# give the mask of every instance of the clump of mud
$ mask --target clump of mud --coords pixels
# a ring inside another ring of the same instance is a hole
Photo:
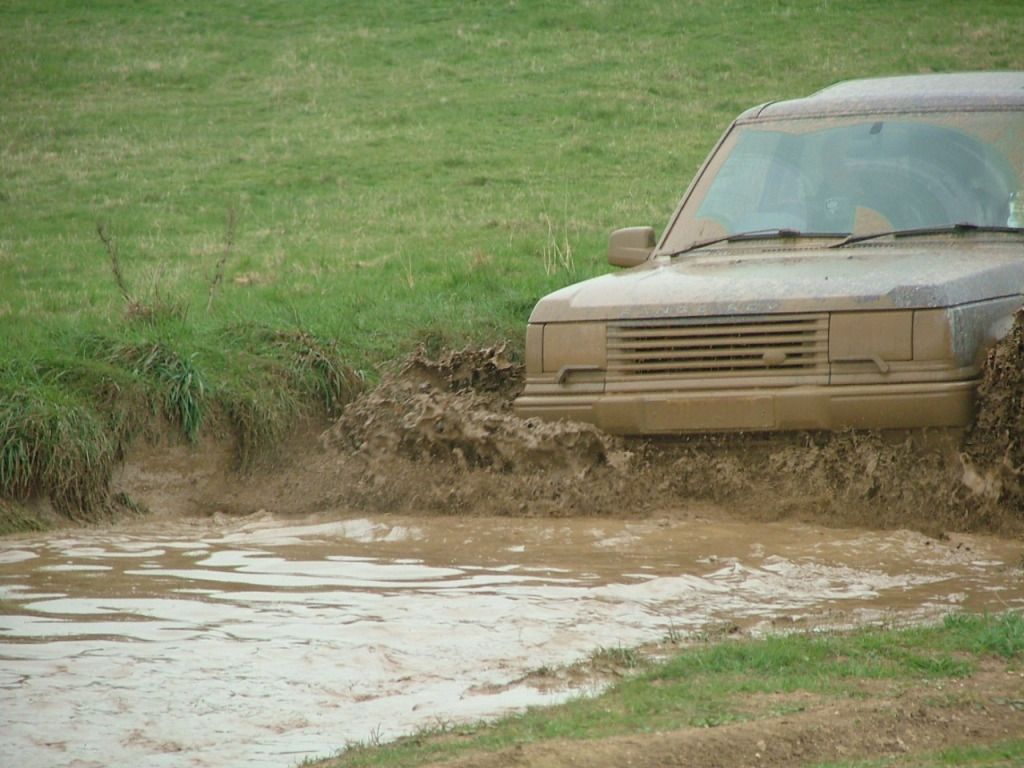
[[[586,479],[612,466],[621,455],[621,442],[588,424],[521,419],[511,414],[511,400],[521,387],[523,368],[509,359],[504,346],[446,352],[438,359],[431,359],[420,349],[397,369],[386,374],[378,387],[349,405],[337,423],[320,438],[325,450],[337,452],[356,473],[347,501],[382,509],[412,511],[478,512],[482,514],[572,514],[586,510]]]
[[[321,444],[339,474],[335,503],[382,511],[561,516],[585,514],[622,516],[673,513],[700,513],[712,504],[718,512],[766,520],[792,518],[842,525],[919,528],[935,535],[946,530],[1005,530],[1020,523],[1021,490],[1019,479],[1024,453],[1019,427],[1024,416],[1022,359],[1024,340],[1019,321],[1012,334],[988,357],[977,425],[965,434],[961,431],[801,433],[680,437],[672,440],[627,439],[610,436],[588,424],[520,419],[511,413],[511,400],[521,388],[523,372],[502,346],[446,352],[433,359],[421,349],[384,377],[380,385],[348,406],[339,421],[321,437]]]
[[[439,360],[431,360],[419,349],[395,372],[388,374],[378,388],[346,408],[340,420],[324,437],[325,444],[357,451],[372,461],[394,456],[423,461],[452,463],[462,470],[485,469],[509,473],[554,468],[583,472],[606,461],[613,440],[590,425],[571,423],[556,424],[516,418],[509,411],[512,396],[522,380],[522,368],[508,359],[503,346],[483,349],[446,352]]]
[[[1024,474],[1024,310],[1017,310],[1011,332],[988,353],[983,370],[983,377],[979,386],[976,419],[964,440],[965,481],[975,494],[992,502],[1019,511],[1024,509],[1024,486],[1021,479]]]
[[[453,463],[461,469],[493,469],[509,473],[556,467],[580,472],[602,463],[607,456],[611,439],[588,424],[554,424],[518,419],[509,413],[512,393],[519,389],[523,370],[506,356],[504,346],[483,349],[447,352],[438,360],[430,360],[420,349],[395,373],[387,376],[376,390],[350,404],[335,427],[324,436],[326,445],[339,445],[373,460],[396,456],[414,460]]]

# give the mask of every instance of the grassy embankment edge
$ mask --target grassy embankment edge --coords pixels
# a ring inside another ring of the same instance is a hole
[[[253,469],[301,420],[334,417],[363,388],[364,374],[345,363],[337,344],[300,327],[275,327],[248,322],[218,324],[190,319],[189,305],[157,295],[137,299],[124,278],[114,244],[102,231],[115,281],[125,301],[124,323],[107,329],[47,328],[48,342],[38,345],[38,354],[0,364],[0,534],[44,529],[48,525],[22,503],[28,498],[46,497],[57,514],[71,521],[98,521],[117,511],[141,512],[135,501],[123,494],[111,494],[112,473],[136,440],[176,440],[195,445],[203,434],[234,443],[237,470]],[[207,310],[211,309],[222,274],[218,268],[210,282]],[[224,250],[230,247],[230,222]]]
[[[707,644],[676,651],[666,660],[652,660],[631,649],[599,649],[588,663],[627,671],[624,678],[597,696],[577,698],[554,707],[538,707],[491,722],[466,725],[442,724],[383,745],[372,734],[368,741],[350,744],[334,758],[303,763],[321,768],[408,768],[545,741],[585,741],[616,736],[648,734],[688,728],[705,728],[796,713],[808,706],[826,706],[828,702],[869,697],[894,699],[909,688],[935,684],[936,699],[943,698],[952,707],[959,703],[952,689],[938,690],[944,681],[969,678],[984,660],[996,660],[1009,672],[1020,674],[1024,643],[1024,616],[1015,611],[996,615],[950,614],[940,624],[907,628],[869,628],[837,633],[804,633],[729,640],[716,636],[707,638]],[[1024,737],[934,753],[935,764],[974,765],[987,759],[1024,759]],[[861,761],[844,766],[906,765],[899,761]],[[751,704],[751,696],[765,695],[760,706]],[[817,704],[808,705],[806,699],[791,694],[806,694]]]
[[[39,528],[39,521],[16,500],[45,495],[56,512],[72,520],[98,520],[115,505],[132,507],[131,499],[110,498],[111,475],[136,439],[175,439],[195,444],[204,433],[234,442],[238,470],[250,469],[290,431],[298,420],[335,416],[362,386],[362,376],[343,362],[331,343],[301,329],[275,329],[267,326],[235,325],[199,332],[182,324],[160,322],[139,328],[123,338],[94,334],[67,338],[68,345],[88,348],[86,352],[59,358],[37,359],[0,379],[0,533]]]

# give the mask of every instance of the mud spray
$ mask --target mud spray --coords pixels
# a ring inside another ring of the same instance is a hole
[[[349,405],[335,425],[299,435],[266,465],[241,476],[231,471],[232,455],[228,446],[141,446],[129,459],[114,488],[151,509],[167,512],[248,514],[263,508],[287,515],[323,512],[533,516],[537,517],[687,515],[697,514],[759,520],[789,519],[838,526],[914,528],[933,536],[949,531],[983,531],[1014,535],[1024,529],[1024,439],[1024,331],[1020,314],[1011,333],[989,353],[983,367],[976,422],[967,429],[893,433],[861,431],[683,436],[669,440],[617,438],[586,424],[517,418],[510,406],[522,385],[523,371],[502,346],[429,355],[420,350],[383,375],[381,384]]]
[[[590,425],[516,418],[510,404],[522,381],[522,371],[500,347],[449,352],[432,359],[420,351],[387,375],[376,389],[352,404],[321,440],[324,451],[345,467],[345,502],[382,511],[505,514],[553,516],[596,515],[630,516],[712,502],[740,516],[762,519],[792,518],[843,525],[913,527],[935,534],[948,530],[1020,531],[1022,524],[1024,453],[1020,420],[1024,414],[1024,332],[1020,313],[1010,335],[989,353],[983,368],[976,423],[966,430],[939,430],[908,433],[862,432],[695,436],[667,441],[610,437]]]

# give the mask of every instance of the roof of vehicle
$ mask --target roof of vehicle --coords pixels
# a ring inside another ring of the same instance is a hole
[[[770,103],[751,109],[741,115],[740,120],[881,113],[989,109],[1024,109],[1024,72],[973,72],[965,73],[917,75],[851,80],[837,83],[804,98]]]

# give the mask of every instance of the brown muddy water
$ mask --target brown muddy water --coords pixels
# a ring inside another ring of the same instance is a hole
[[[920,620],[960,609],[993,611],[1024,606],[1022,543],[966,534],[939,540],[906,531],[831,530],[803,524],[726,522],[696,516],[646,520],[465,518],[279,519],[264,513],[241,519],[212,518],[18,537],[0,542],[0,749],[5,766],[291,766],[305,757],[329,754],[351,741],[386,739],[424,727],[483,718],[597,689],[601,683],[569,675],[565,688],[542,684],[530,670],[569,664],[599,647],[629,646],[736,624],[750,632]]]

